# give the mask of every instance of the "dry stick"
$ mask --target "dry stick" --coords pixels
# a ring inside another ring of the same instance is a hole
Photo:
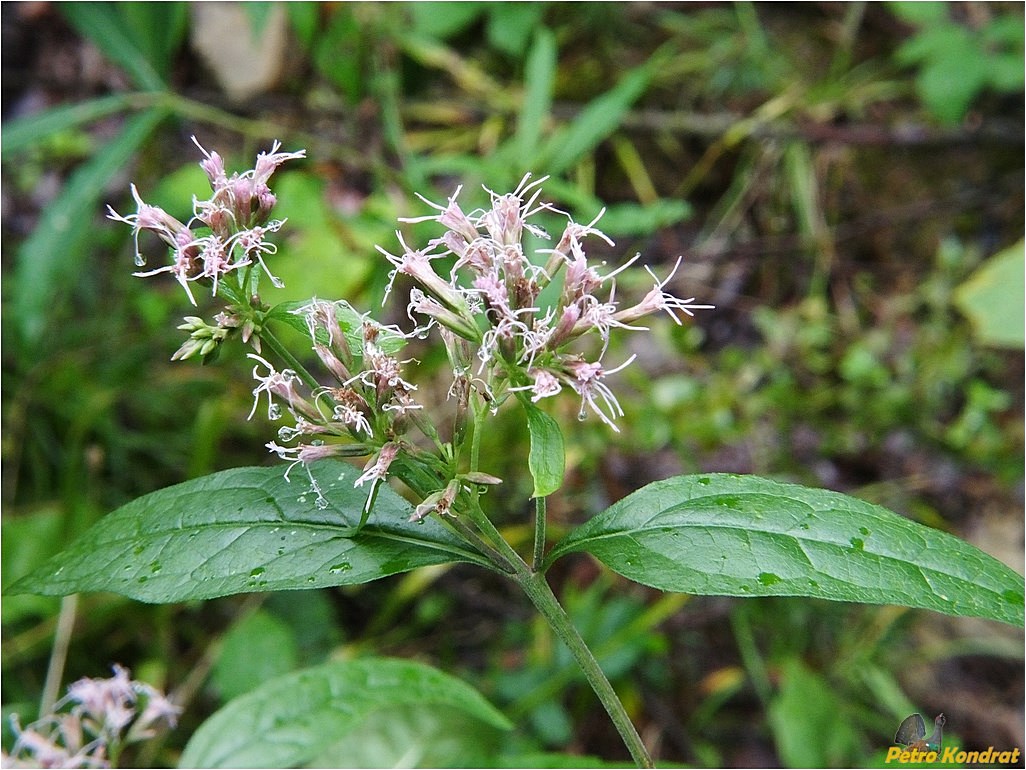
[[[40,708],[39,712],[41,716],[51,712],[58,696],[73,632],[76,617],[78,594],[70,594],[62,598],[52,649],[40,702]]]

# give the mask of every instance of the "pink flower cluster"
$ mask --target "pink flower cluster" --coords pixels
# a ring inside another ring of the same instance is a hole
[[[533,402],[556,395],[566,386],[580,396],[582,419],[589,408],[615,431],[615,419],[624,414],[606,379],[632,362],[633,357],[613,369],[602,365],[612,328],[645,329],[634,322],[657,311],[665,311],[680,325],[680,315],[711,307],[675,297],[664,289],[680,265],[680,259],[666,280],[653,279],[653,288],[636,304],[621,308],[616,300],[615,276],[638,258],[604,276],[588,263],[582,241],[589,235],[613,243],[591,223],[582,226],[546,204],[538,204],[538,184],[526,177],[512,194],[491,193],[491,208],[466,214],[457,203],[459,188],[444,206],[431,204],[440,214],[400,220],[410,222],[436,221],[447,229],[423,249],[410,248],[398,232],[401,256],[378,247],[392,265],[386,297],[400,274],[413,278],[407,314],[419,326],[406,335],[395,327],[381,327],[343,302],[314,301],[294,311],[305,318],[315,353],[337,382],[300,395],[298,377],[291,371],[276,372],[268,361],[251,354],[257,360],[255,397],[268,395],[268,414],[273,420],[282,416],[280,403],[286,404],[296,426],[279,429],[281,443],[269,442],[267,448],[296,465],[332,455],[373,454],[356,484],[372,483],[369,506],[376,488],[400,453],[416,459],[424,454],[402,436],[413,424],[445,454],[444,446],[457,447],[462,439],[471,394],[476,392],[494,410],[512,393],[526,393]],[[401,362],[394,354],[408,338],[425,336],[432,327],[440,332],[452,367],[453,383],[449,393],[456,403],[450,443],[446,445],[413,396],[416,387],[403,374]],[[522,246],[525,233],[549,237],[527,219],[544,209],[558,212],[569,220],[555,248],[541,250],[536,264]],[[427,495],[415,518],[425,516],[429,511],[448,512],[464,484],[457,478]],[[595,361],[570,349],[575,341],[591,332],[602,341]],[[538,296],[562,271],[564,275],[557,301],[543,308]],[[433,264],[444,258],[452,262],[446,278],[439,274]],[[349,444],[325,443],[323,436],[349,436]],[[320,506],[327,505],[310,476]]]
[[[418,477],[438,479],[421,492],[434,511],[448,512],[467,484],[496,483],[492,476],[456,473],[472,399],[494,411],[512,394],[536,402],[569,389],[579,397],[581,419],[590,410],[615,431],[623,411],[607,380],[633,361],[633,357],[610,369],[603,362],[613,328],[637,330],[639,319],[662,310],[679,324],[696,310],[712,307],[677,297],[665,290],[682,261],[661,281],[652,275],[653,287],[638,303],[624,307],[616,300],[616,276],[640,257],[604,274],[587,260],[583,241],[592,236],[614,245],[596,226],[602,213],[587,225],[575,223],[569,215],[539,201],[541,180],[525,176],[513,192],[501,195],[489,190],[490,207],[466,213],[457,202],[459,187],[443,206],[420,198],[438,213],[399,220],[411,223],[436,221],[445,231],[421,249],[410,247],[397,231],[401,255],[377,247],[392,265],[386,297],[400,275],[412,277],[407,314],[417,327],[408,333],[376,323],[344,303],[315,299],[292,312],[304,318],[314,351],[335,382],[325,386],[304,371],[281,370],[259,355],[263,316],[252,302],[260,269],[278,286],[263,259],[276,250],[265,238],[285,223],[268,218],[276,200],[266,184],[278,165],[305,156],[305,152],[279,152],[280,143],[258,156],[254,169],[228,177],[221,156],[198,145],[213,193],[207,201],[193,201],[193,216],[187,225],[143,201],[133,185],[138,212],[123,217],[110,208],[109,217],[132,226],[136,242],[136,263],[143,264],[137,238],[142,231],[154,232],[171,250],[171,264],[135,275],[173,274],[195,305],[190,283],[209,280],[216,295],[221,279],[240,269],[246,292],[230,294],[236,300],[210,324],[190,315],[179,328],[191,334],[174,357],[209,356],[236,329],[254,348],[254,412],[264,396],[270,420],[283,418],[283,405],[292,419],[266,447],[282,458],[305,466],[320,507],[327,506],[307,466],[326,456],[371,456],[355,485],[371,484],[367,506],[399,457],[419,467]],[[409,338],[426,336],[433,328],[440,332],[452,369],[453,383],[448,393],[456,404],[450,433],[443,437],[415,398],[416,386],[407,378],[397,354]],[[553,248],[526,253],[525,234],[548,240],[548,235],[529,219],[545,211],[566,217],[567,223]],[[404,437],[414,425],[434,446],[436,453],[427,452]],[[589,357],[575,343],[588,334],[600,340],[598,355]],[[542,292],[562,276],[561,288],[552,287],[542,302]],[[435,265],[444,260],[449,268],[440,274]]]
[[[11,720],[17,738],[10,754],[3,756],[3,767],[37,767],[50,768],[109,767],[111,757],[124,744],[153,736],[160,725],[174,727],[180,710],[159,691],[147,684],[132,680],[127,669],[114,664],[114,676],[108,679],[83,678],[69,686],[66,696],[54,706],[53,712],[22,729],[14,716]]]
[[[589,408],[614,430],[618,430],[614,420],[624,412],[604,380],[630,363],[633,358],[610,370],[601,363],[612,328],[645,329],[632,323],[662,309],[680,325],[680,312],[692,316],[694,310],[713,307],[678,298],[664,290],[680,265],[680,258],[668,277],[660,282],[653,276],[654,286],[639,303],[622,309],[616,301],[615,276],[638,259],[637,255],[620,268],[601,276],[588,262],[583,245],[584,238],[594,235],[612,246],[612,241],[594,226],[602,214],[587,225],[576,224],[568,215],[538,201],[543,178],[532,183],[528,174],[511,194],[499,195],[490,191],[491,208],[466,214],[457,203],[459,188],[443,207],[426,200],[439,214],[400,220],[408,222],[438,221],[447,231],[422,250],[412,249],[398,236],[404,250],[399,256],[380,249],[393,265],[392,282],[399,273],[411,276],[418,285],[411,293],[409,314],[423,316],[478,347],[479,371],[490,397],[501,400],[500,388],[508,386],[510,391],[530,391],[532,402],[556,395],[567,385],[581,398],[581,415]],[[531,216],[546,209],[566,216],[569,221],[555,247],[537,252],[548,257],[543,265],[532,261],[522,245],[525,231],[547,240],[548,234],[528,221]],[[570,344],[587,333],[596,333],[603,343],[597,360],[589,361],[579,353],[567,351]],[[563,271],[563,289],[554,307],[542,308],[538,301],[540,292]],[[447,280],[436,274],[431,262],[455,257]]]
[[[199,164],[208,177],[213,193],[208,200],[193,200],[193,216],[186,225],[159,207],[144,203],[135,186],[130,187],[137,206],[136,214],[122,216],[108,206],[108,218],[131,225],[134,233],[136,266],[144,266],[145,260],[139,248],[139,234],[143,231],[153,232],[171,249],[172,264],[134,274],[142,277],[170,272],[185,290],[192,304],[196,304],[189,284],[198,280],[210,280],[215,296],[220,279],[228,273],[258,263],[275,286],[282,283],[269,271],[263,255],[275,254],[276,246],[266,240],[266,236],[280,229],[285,220],[270,220],[269,215],[277,200],[266,184],[276,168],[286,161],[305,157],[305,151],[279,153],[280,143],[275,142],[270,153],[259,153],[254,169],[228,177],[221,156],[215,152],[207,152],[193,136],[194,142],[206,158]]]
[[[269,420],[283,417],[280,404],[285,403],[295,427],[283,426],[277,436],[284,443],[300,440],[294,447],[271,441],[266,446],[281,458],[306,465],[322,457],[368,455],[376,447],[376,453],[356,482],[357,487],[371,481],[371,498],[400,450],[399,439],[414,421],[430,436],[432,428],[419,412],[423,407],[413,398],[416,386],[404,379],[403,364],[393,353],[405,345],[407,337],[397,328],[380,325],[365,315],[361,316],[346,303],[314,299],[292,312],[305,318],[315,353],[336,384],[314,387],[306,397],[300,391],[301,382],[295,372],[287,369],[280,372],[259,355],[249,354],[257,363],[252,373],[258,384],[253,393],[255,398],[250,417],[255,413],[260,395],[267,394]],[[327,505],[311,475],[310,479],[321,507]],[[348,438],[346,443],[325,443],[325,436]],[[355,346],[344,329],[359,337]],[[267,369],[267,374],[260,374],[260,366]]]

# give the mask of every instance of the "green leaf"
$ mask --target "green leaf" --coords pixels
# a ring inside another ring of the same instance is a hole
[[[4,586],[11,584],[43,563],[57,551],[65,530],[65,518],[61,508],[54,507],[41,509],[27,514],[4,516],[0,525],[0,574]],[[14,623],[30,617],[44,617],[55,615],[60,601],[52,597],[30,596],[6,597],[0,606],[0,618],[4,626],[11,627]]]
[[[593,149],[620,127],[623,117],[648,86],[652,69],[647,65],[642,65],[629,72],[609,91],[590,102],[570,124],[550,138],[540,153],[539,167],[554,176],[568,169],[582,157]]]
[[[961,121],[973,100],[986,85],[989,74],[989,64],[977,49],[973,49],[964,57],[952,57],[930,62],[924,66],[916,80],[916,89],[923,102],[942,123],[953,125]]]
[[[311,42],[313,59],[319,71],[342,90],[349,101],[353,103],[367,92],[366,76],[361,62],[362,56],[361,46],[364,30],[354,13],[345,10],[332,14],[326,29],[319,28],[322,22],[318,19],[318,34]],[[339,55],[342,50],[345,54]]]
[[[534,2],[518,2],[514,3],[492,3],[488,5],[488,18],[486,28],[486,36],[490,45],[511,56],[522,56],[533,30],[539,26],[543,11],[542,4]]]
[[[842,767],[857,764],[860,736],[845,710],[846,703],[842,695],[818,674],[805,667],[800,660],[792,658],[784,662],[780,675],[780,692],[769,705],[768,717],[779,755],[785,767]]]
[[[916,79],[916,89],[922,101],[938,119],[951,125],[961,119],[973,99],[989,80],[990,61],[977,38],[966,28],[956,24],[946,23],[928,27],[898,48],[894,57],[900,62],[906,64],[920,63],[921,69]]]
[[[139,88],[152,91],[164,90],[173,55],[185,32],[187,19],[187,9],[185,3],[128,3],[86,2],[60,5],[60,11],[80,34],[92,41],[106,57],[124,69]]]
[[[647,204],[627,203],[616,204],[608,208],[599,225],[603,231],[618,236],[649,235],[661,229],[678,223],[689,218],[692,212],[691,206],[685,201],[677,199],[659,199]]]
[[[551,106],[553,86],[557,64],[557,48],[554,34],[550,30],[543,28],[536,33],[534,41],[527,55],[524,78],[525,90],[516,130],[516,141],[517,153],[521,168],[525,170],[531,166],[539,143],[545,121],[548,119]]]
[[[366,220],[375,216],[373,199],[366,201],[364,211],[356,217],[342,217],[328,203],[325,180],[305,171],[292,170],[275,177],[275,193],[279,201],[275,206],[275,218],[287,219],[287,249],[271,260],[272,271],[285,282],[285,287],[274,294],[281,300],[307,300],[313,296],[324,298],[365,296],[367,279],[384,261],[372,245],[395,233],[382,225],[377,229]]]
[[[329,504],[323,509],[316,505],[316,495],[301,468],[295,468],[292,483],[283,477],[284,466],[233,469],[183,483],[144,496],[107,515],[67,549],[10,588],[15,593],[66,594],[83,591],[109,591],[147,602],[170,602],[203,599],[251,591],[273,591],[357,584],[424,566],[461,561],[488,564],[434,519],[409,523],[414,508],[383,484],[368,523],[356,538],[346,536],[359,521],[368,490],[352,486],[360,471],[338,460],[323,460],[308,467]]]
[[[1004,564],[951,535],[917,524],[881,507],[842,494],[748,476],[709,474],[677,477],[650,484],[623,499],[570,534],[553,549],[545,564],[571,552],[588,552],[625,577],[659,589],[705,595],[758,596],[782,595],[815,597],[841,601],[904,605],[955,615],[985,617],[1022,627],[1024,610],[1024,579]]]
[[[1022,349],[1025,344],[1023,318],[1026,313],[1026,251],[1024,241],[1020,241],[986,260],[967,281],[957,288],[954,296],[956,305],[971,320],[978,339],[984,344]]]
[[[187,2],[168,2],[158,3],[138,2],[118,2],[114,3],[123,21],[122,26],[131,38],[136,41],[142,53],[160,75],[164,83],[168,81],[175,58],[185,40],[189,25],[189,8]]]
[[[633,768],[637,766],[630,762],[611,762],[595,757],[569,754],[547,753],[529,753],[531,754],[498,755],[489,766],[500,768]],[[675,764],[659,761],[659,767],[679,767]]]
[[[272,680],[216,712],[194,733],[181,756],[180,767],[407,767],[482,766],[498,732],[511,729],[510,722],[470,685],[422,663],[389,659],[363,659],[329,663]]]
[[[22,340],[30,348],[44,333],[48,318],[53,316],[57,296],[64,284],[76,281],[86,249],[91,245],[89,231],[99,213],[99,201],[111,177],[120,171],[165,116],[165,111],[154,109],[138,115],[127,122],[119,135],[105,145],[101,151],[74,172],[58,196],[47,206],[34,232],[19,248],[12,305]]]
[[[914,1],[907,1],[898,0],[887,3],[887,7],[897,16],[905,22],[918,26],[933,26],[948,21],[949,15],[949,6],[948,2]]]
[[[50,136],[127,109],[136,101],[136,96],[129,94],[117,94],[68,105],[64,105],[12,120],[4,124],[3,135],[3,144],[0,151],[4,160],[10,160]]]
[[[294,2],[286,4],[286,9],[294,32],[304,48],[309,50],[320,29],[321,24],[319,5],[313,2]]]
[[[274,677],[285,674],[298,667],[298,647],[294,632],[286,623],[267,611],[259,610],[242,619],[232,627],[224,637],[218,656],[211,673],[211,681],[223,700],[227,701],[253,690]]]
[[[422,3],[418,2],[410,3],[407,7],[411,15],[411,30],[416,34],[444,40],[454,36],[468,28],[487,10],[487,4],[482,2],[443,2]]]
[[[559,489],[562,485],[565,466],[565,450],[562,432],[556,421],[525,398],[521,398],[521,402],[527,414],[530,437],[529,469],[534,481],[533,497],[546,497]]]

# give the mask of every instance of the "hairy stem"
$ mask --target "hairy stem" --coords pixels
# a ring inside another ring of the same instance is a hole
[[[278,339],[275,335],[265,328],[260,335],[261,341],[269,347],[276,356],[283,361],[286,367],[295,371],[305,384],[313,389],[317,389],[320,384]]]
[[[467,514],[474,524],[497,549],[513,569],[512,579],[521,587],[558,637],[565,643],[581,668],[587,680],[606,710],[636,764],[644,768],[654,768],[653,761],[619,698],[587,645],[554,594],[540,569],[544,555],[546,508],[545,497],[537,498],[533,566],[529,566],[502,535],[481,508],[479,498],[475,492]],[[480,455],[480,438],[487,408],[483,401],[476,401],[474,408],[474,432],[472,438],[470,466],[472,470],[477,471]]]
[[[543,562],[546,537],[546,498],[543,496],[535,498],[535,532],[534,547],[532,565],[532,570],[536,572],[540,571]]]
[[[552,591],[542,572],[535,571],[521,558],[496,529],[477,504],[471,514],[475,524],[493,539],[514,569],[511,578],[516,581],[559,638],[567,645],[592,688],[605,708],[636,764],[640,767],[649,768],[654,767],[653,761],[619,698],[587,645]]]
[[[523,564],[524,569],[518,571],[514,578],[556,634],[567,646],[580,666],[590,685],[602,703],[636,764],[644,768],[654,768],[653,761],[621,702],[591,651],[560,604],[542,573],[531,571]]]

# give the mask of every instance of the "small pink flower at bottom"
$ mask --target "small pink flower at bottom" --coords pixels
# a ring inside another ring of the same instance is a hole
[[[586,415],[585,407],[589,408],[599,416],[601,420],[615,431],[620,432],[614,421],[625,414],[612,391],[602,381],[605,377],[620,371],[633,362],[636,356],[632,356],[616,369],[606,370],[599,364],[581,361],[568,364],[566,368],[572,376],[563,378],[582,398],[581,408],[578,417],[583,420]],[[601,407],[598,402],[599,398],[603,402]]]
[[[646,269],[656,282],[654,286],[638,305],[618,311],[611,317],[619,325],[623,325],[660,310],[667,312],[677,325],[682,325],[681,319],[674,311],[679,310],[690,316],[694,316],[693,310],[706,309],[715,309],[714,305],[695,304],[695,298],[681,299],[663,290],[676,273],[682,263],[683,257],[678,257],[674,267],[666,278],[661,283],[647,265]]]
[[[309,466],[315,461],[321,459],[342,454],[343,449],[342,445],[317,443],[307,444],[301,444],[296,447],[284,447],[272,441],[265,444],[268,450],[276,454],[282,459],[292,461],[282,476],[290,483],[289,474],[297,464],[302,464],[306,472],[311,485],[311,490],[316,496],[316,507],[322,510],[328,507],[329,501],[323,496],[320,486],[313,476]]]
[[[397,455],[399,450],[399,445],[393,442],[389,442],[382,446],[377,456],[373,458],[364,468],[364,473],[355,481],[354,486],[362,486],[365,482],[370,481],[378,482],[386,477],[389,467]]]
[[[275,421],[281,417],[281,406],[273,401],[273,396],[277,396],[287,401],[291,406],[301,399],[296,390],[295,383],[297,376],[292,370],[287,369],[279,372],[267,361],[259,355],[250,353],[246,356],[257,361],[268,369],[268,374],[262,377],[258,373],[258,367],[254,366],[252,375],[260,384],[253,390],[254,404],[247,419],[251,419],[256,410],[261,392],[267,393],[268,401],[268,418]]]
[[[530,369],[529,375],[533,378],[533,385],[511,388],[512,391],[519,391],[528,390],[532,392],[531,401],[535,403],[542,399],[558,394],[562,389],[559,379],[551,372],[545,369],[536,369]]]

